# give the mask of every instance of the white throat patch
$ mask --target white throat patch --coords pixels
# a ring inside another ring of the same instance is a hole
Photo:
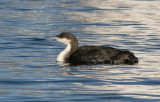
[[[68,38],[56,38],[56,40],[67,45],[69,45],[71,41],[71,40],[66,39]]]
[[[65,49],[57,56],[57,61],[64,62],[65,62],[65,60],[69,57],[69,53],[71,50],[71,45],[70,42],[72,41],[65,38],[56,38],[56,40],[63,43],[67,45]]]

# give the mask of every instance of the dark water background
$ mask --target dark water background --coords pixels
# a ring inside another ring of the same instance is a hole
[[[84,101],[89,102],[141,102],[160,101],[160,12],[160,0],[1,0],[0,3],[0,76],[0,101],[3,102],[78,102]],[[66,46],[54,40],[46,39],[45,36],[56,35],[64,31],[71,32],[75,34],[79,40],[80,45],[99,45],[110,46],[121,49],[128,49],[135,53],[135,54],[139,59],[139,64],[135,65],[94,65],[70,66],[66,66],[65,64],[56,62],[56,57],[64,48]]]

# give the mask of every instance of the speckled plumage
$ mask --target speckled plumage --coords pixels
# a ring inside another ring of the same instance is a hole
[[[131,64],[138,63],[138,58],[134,56],[134,54],[132,52],[124,50],[116,49],[111,47],[99,46],[84,46],[78,47],[78,41],[74,35],[68,32],[64,32],[56,36],[57,41],[59,41],[67,45],[66,49],[65,49],[58,55],[57,60],[58,61],[64,62],[68,62],[72,65],[89,64]]]
[[[134,56],[132,52],[123,50],[116,49],[111,47],[97,46],[82,46],[78,48],[76,52],[75,52],[68,58],[68,62],[75,64],[133,64],[138,62],[138,59]]]

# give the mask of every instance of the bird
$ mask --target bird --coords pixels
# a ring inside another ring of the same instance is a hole
[[[126,50],[122,50],[111,47],[103,46],[95,46],[91,45],[91,46],[88,45],[84,46],[80,46],[79,48],[79,44],[77,38],[72,33],[68,32],[63,32],[53,38],[57,39],[56,40],[67,45],[65,49],[61,52],[60,53],[57,57],[57,61],[59,62],[70,63],[72,65],[82,65],[93,64],[91,65],[100,64],[125,64],[132,65],[138,63],[138,58],[130,51]]]

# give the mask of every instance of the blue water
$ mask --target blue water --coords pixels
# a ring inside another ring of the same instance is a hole
[[[90,0],[15,0],[1,0],[0,3],[0,76],[0,98],[1,102],[80,102],[84,101],[89,102],[139,102],[143,101],[148,102],[156,102],[160,101],[160,34],[160,21],[159,16],[160,4],[160,0]],[[64,48],[66,46],[54,40],[44,38],[47,36],[54,36],[64,31],[66,32],[70,32],[76,35],[79,41],[80,45],[98,45],[109,46],[121,49],[127,49],[132,51],[139,59],[139,63],[135,65],[92,65],[68,66],[65,64],[56,62],[56,57]]]

